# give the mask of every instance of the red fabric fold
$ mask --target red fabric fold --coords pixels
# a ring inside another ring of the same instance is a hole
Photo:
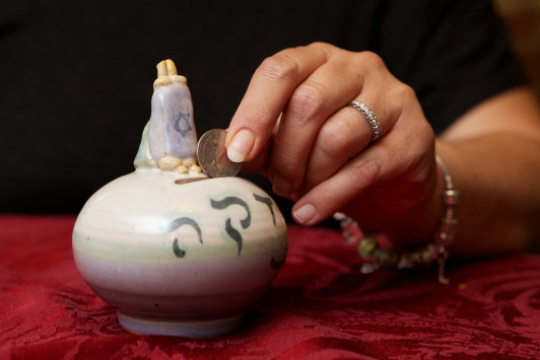
[[[457,359],[537,359],[540,353],[540,255],[524,254],[450,264],[448,272],[451,282],[448,286],[438,284],[434,270],[406,272],[377,271],[369,276],[360,273],[361,262],[354,247],[345,245],[339,232],[329,229],[290,227],[290,252],[281,273],[263,298],[248,311],[244,325],[235,333],[216,339],[202,340],[130,334],[118,325],[115,310],[95,296],[77,272],[71,253],[71,235],[75,216],[38,216],[2,215],[0,222],[0,359],[121,359],[126,358],[149,359],[426,359],[448,358]]]

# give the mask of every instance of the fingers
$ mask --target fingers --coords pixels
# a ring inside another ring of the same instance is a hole
[[[313,225],[329,217],[335,212],[351,206],[356,212],[356,219],[367,224],[369,228],[381,228],[390,224],[399,224],[404,213],[414,213],[411,209],[419,204],[425,204],[432,193],[433,183],[434,136],[432,128],[426,120],[413,90],[393,77],[388,71],[376,71],[376,58],[371,67],[372,71],[364,78],[364,87],[355,99],[361,99],[378,118],[381,129],[380,138],[371,144],[372,129],[365,116],[352,107],[347,106],[338,111],[324,123],[319,132],[311,153],[304,181],[305,194],[299,198],[293,209],[293,217],[299,223],[305,225]]]
[[[244,162],[244,169],[260,171],[268,176],[277,195],[285,196],[297,201],[293,215],[297,222],[309,226],[323,220],[353,201],[357,206],[359,198],[379,209],[384,208],[378,200],[395,196],[407,197],[418,189],[421,194],[423,187],[419,186],[409,193],[399,192],[426,179],[426,169],[432,167],[434,135],[423,115],[413,90],[394,78],[377,55],[367,52],[353,53],[325,44],[313,44],[306,47],[285,50],[265,60],[255,73],[244,97],[228,129],[227,147],[230,160]],[[359,100],[367,106],[358,108],[347,106],[353,100]],[[394,210],[386,208],[375,213],[381,218]],[[359,211],[372,215],[362,201]],[[374,132],[380,130],[379,140],[372,142]],[[390,183],[408,186],[384,187]],[[374,125],[375,116],[381,129]]]
[[[423,116],[419,105],[413,105],[402,114],[408,121],[397,122],[391,132],[349,160],[337,171],[325,179],[317,183],[301,198],[297,201],[293,209],[293,218],[299,223],[305,225],[313,225],[348,207],[354,211],[356,220],[365,224],[369,224],[368,228],[379,229],[390,224],[395,225],[403,221],[403,214],[414,213],[419,209],[411,210],[414,206],[426,203],[431,196],[434,183],[433,172],[434,166],[434,133]]]
[[[280,114],[285,107],[297,86],[319,67],[326,62],[327,56],[326,49],[319,47],[300,47],[292,49],[287,49],[265,60],[256,71],[240,104],[229,126],[226,142],[229,157],[232,161],[239,162],[252,160],[266,144],[270,136]]]
[[[360,93],[365,81],[373,67],[370,63],[375,59],[382,64],[379,58],[369,53],[354,53],[342,50],[326,44],[317,44],[305,47],[286,50],[266,60],[255,73],[246,94],[230,124],[227,141],[228,156],[234,161],[250,161],[252,170],[255,164],[265,164],[276,194],[292,198],[296,197],[304,181],[310,155],[321,128],[329,118]],[[275,140],[267,159],[263,158],[272,134]],[[364,136],[370,134],[371,129],[362,123]],[[281,114],[281,122],[279,127],[275,126]]]
[[[340,169],[343,165],[369,145],[370,141],[369,132],[369,126],[363,117],[355,110],[349,107],[344,107],[328,119],[323,125],[319,131],[309,158],[306,172],[304,178],[303,189],[308,190],[328,178]]]
[[[344,51],[333,55],[326,63],[317,69],[301,84],[296,88],[283,112],[280,126],[277,131],[269,162],[269,177],[273,184],[273,189],[276,194],[291,198],[295,198],[303,182],[309,165],[308,161],[315,142],[321,129],[332,115],[347,103],[347,99],[351,99],[360,92],[363,85],[363,79],[366,75],[360,66],[351,66],[351,61],[358,61],[349,53]]]
[[[404,117],[406,111],[405,107],[410,106],[416,102],[414,92],[409,87],[399,82],[387,72],[374,72],[367,75],[365,82],[365,86],[356,99],[361,99],[364,107],[361,111],[351,106],[346,106],[338,111],[324,123],[318,134],[311,153],[304,179],[303,189],[307,191],[319,183],[330,177],[352,158],[360,153],[370,145],[376,132],[380,138],[391,132],[400,119]],[[377,125],[372,124],[373,119],[368,115],[366,111],[376,118]],[[370,83],[375,83],[380,86],[366,89]]]
[[[368,189],[370,185],[376,183],[384,172],[383,168],[384,160],[377,151],[367,151],[362,156],[352,160],[346,164],[343,168],[332,177],[320,183],[297,202],[293,208],[292,214],[295,221],[300,224],[305,225],[312,225],[322,221],[341,209],[345,205],[356,199]]]

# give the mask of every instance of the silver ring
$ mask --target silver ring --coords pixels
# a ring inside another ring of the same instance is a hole
[[[375,115],[367,105],[358,100],[353,100],[347,105],[355,109],[361,113],[371,127],[372,134],[371,141],[372,142],[378,139],[381,133],[381,129],[379,121]]]

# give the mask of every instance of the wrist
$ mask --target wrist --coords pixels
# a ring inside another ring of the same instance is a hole
[[[431,241],[412,252],[404,252],[393,249],[385,249],[380,247],[376,236],[371,234],[362,234],[356,222],[343,214],[339,213],[334,216],[341,224],[344,234],[349,243],[353,239],[360,240],[359,247],[360,256],[373,261],[369,266],[373,269],[378,267],[393,268],[401,270],[427,266],[437,262],[438,268],[438,279],[440,283],[447,284],[448,280],[445,276],[445,265],[448,254],[447,247],[454,239],[457,227],[457,219],[455,215],[455,208],[460,202],[460,193],[454,186],[453,179],[448,169],[442,159],[436,156],[438,179],[443,181],[436,181],[436,197],[431,196],[431,200],[426,208],[430,210],[434,207],[441,209],[430,213],[435,215],[427,215],[431,218],[436,217],[439,221],[432,221],[437,224],[431,227],[435,228],[431,233]]]
[[[451,174],[443,160],[437,154],[436,159],[441,173],[442,171],[442,178],[444,182],[444,187],[441,198],[442,208],[442,214],[434,237],[435,241],[445,246],[450,245],[454,240],[456,233],[458,222],[455,212],[455,208],[459,204],[461,195],[459,190],[456,189]]]

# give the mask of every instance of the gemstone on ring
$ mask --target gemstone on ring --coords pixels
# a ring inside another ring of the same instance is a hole
[[[358,100],[353,100],[347,105],[353,108],[360,112],[366,120],[370,126],[372,133],[371,142],[377,140],[381,134],[381,129],[380,124],[377,118],[371,109],[365,104]]]

